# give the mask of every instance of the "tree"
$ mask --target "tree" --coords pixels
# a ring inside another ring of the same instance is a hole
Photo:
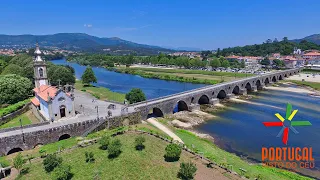
[[[187,163],[182,162],[181,164],[180,162],[180,168],[178,173],[178,177],[184,180],[190,180],[194,179],[195,174],[197,170],[197,169],[196,165],[191,162]]]
[[[230,64],[228,60],[223,60],[221,64],[221,66],[225,68],[230,67]]]
[[[87,152],[86,150],[85,154],[86,162],[94,162],[95,160],[93,152]]]
[[[50,172],[52,171],[58,166],[62,163],[62,158],[57,156],[56,154],[48,154],[50,155],[46,155],[48,156],[44,159],[43,164],[45,171],[49,173]]]
[[[95,83],[97,82],[97,78],[96,78],[94,73],[91,67],[89,66],[88,66],[83,74],[81,78],[84,85],[85,84]]]
[[[22,76],[24,76],[24,73],[23,68],[15,64],[10,64],[4,68],[1,74],[1,75],[14,74]]]
[[[54,85],[59,85],[73,84],[75,83],[75,79],[74,75],[71,70],[70,68],[64,66],[58,65],[60,66],[55,65],[53,66],[51,66],[48,70],[48,74],[47,74],[51,84]]]
[[[119,156],[121,152],[121,149],[122,145],[119,139],[115,139],[112,141],[111,142],[108,148],[108,155],[109,153],[108,157],[110,158],[114,158]]]
[[[107,149],[110,142],[110,137],[106,135],[104,135],[104,137],[103,135],[99,141],[100,147],[100,149],[105,150]]]
[[[9,74],[9,75],[0,76],[0,104],[13,104],[26,99],[31,95],[32,95],[32,91],[31,91],[33,86],[30,80],[21,76],[13,74]]]
[[[283,40],[283,42],[288,42],[288,37],[284,37]]]
[[[68,165],[60,165],[56,168],[55,168],[52,174],[53,179],[58,180],[70,180],[72,178],[73,174],[71,172],[71,167]]]
[[[274,43],[275,43],[279,42],[277,38],[275,38],[273,42]]]
[[[145,95],[141,89],[137,88],[132,88],[130,92],[126,94],[125,98],[132,104],[133,103],[142,102],[140,101],[145,101],[146,99]]]
[[[19,174],[20,174],[22,168],[24,163],[24,161],[23,157],[21,153],[19,153],[13,160],[13,164],[16,169],[18,170]]]
[[[145,138],[143,136],[139,136],[135,138],[135,146],[136,150],[143,150],[145,147],[143,143],[145,142]]]
[[[221,63],[218,58],[214,58],[211,62],[210,60],[210,65],[214,68],[221,67]]]
[[[242,68],[245,68],[245,62],[242,60],[240,64],[241,69]]]
[[[260,64],[263,65],[267,66],[270,65],[270,60],[267,58],[263,58],[265,59],[261,60]]]
[[[171,162],[179,160],[181,153],[181,147],[178,145],[173,143],[168,145],[167,145],[165,149],[166,153],[164,157],[165,157],[165,160]]]
[[[273,60],[273,62],[276,66],[280,67],[284,67],[285,65],[286,64],[282,61],[278,59],[274,59],[276,60]]]

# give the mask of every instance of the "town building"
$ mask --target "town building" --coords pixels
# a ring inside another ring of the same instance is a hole
[[[320,59],[320,52],[316,50],[312,50],[310,51],[305,51],[304,55],[303,53],[303,58],[305,59],[312,60],[316,59]]]
[[[60,87],[51,86],[48,81],[46,64],[44,60],[42,60],[41,56],[41,52],[37,44],[35,52],[35,57],[33,62],[35,87],[33,90],[36,96],[31,100],[32,104],[32,109],[35,116],[42,121],[52,121],[60,119],[66,117],[70,117],[75,116],[74,97],[73,90],[73,86],[63,86],[65,87],[59,86]]]

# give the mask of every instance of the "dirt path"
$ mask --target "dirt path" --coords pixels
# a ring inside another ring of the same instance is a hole
[[[168,135],[172,138],[174,138],[172,139],[181,143],[183,143],[183,141],[175,134],[169,129],[160,123],[154,118],[150,118],[146,120],[148,121],[147,122],[151,123],[153,125]]]

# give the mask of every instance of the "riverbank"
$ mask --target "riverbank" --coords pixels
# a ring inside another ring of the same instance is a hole
[[[122,67],[117,67],[115,68],[108,68],[108,70],[111,70],[115,72],[122,73],[138,75],[145,78],[149,78],[166,80],[184,82],[194,83],[201,84],[214,84],[221,83],[227,81],[231,81],[237,79],[246,77],[253,76],[252,74],[237,73],[225,72],[205,71],[201,70],[174,69],[154,68],[146,68],[130,67],[126,68]]]
[[[84,92],[86,92],[90,94],[96,98],[101,100],[114,101],[118,102],[123,103],[125,99],[125,94],[114,92],[109,89],[104,87],[90,86],[84,86],[80,80],[76,80],[75,87],[75,89],[80,90]]]

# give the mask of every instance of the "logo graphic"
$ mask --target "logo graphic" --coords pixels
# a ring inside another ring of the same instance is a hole
[[[282,122],[263,122],[264,126],[269,127],[281,127],[282,125],[282,128],[278,134],[277,137],[279,137],[283,134],[282,138],[282,142],[286,145],[287,145],[288,139],[289,129],[290,129],[296,134],[300,133],[293,127],[296,126],[308,126],[313,125],[308,121],[292,121],[293,118],[298,111],[299,110],[293,110],[292,112],[292,105],[289,103],[287,103],[286,112],[286,118],[284,118],[278,113],[275,114],[275,116]]]

